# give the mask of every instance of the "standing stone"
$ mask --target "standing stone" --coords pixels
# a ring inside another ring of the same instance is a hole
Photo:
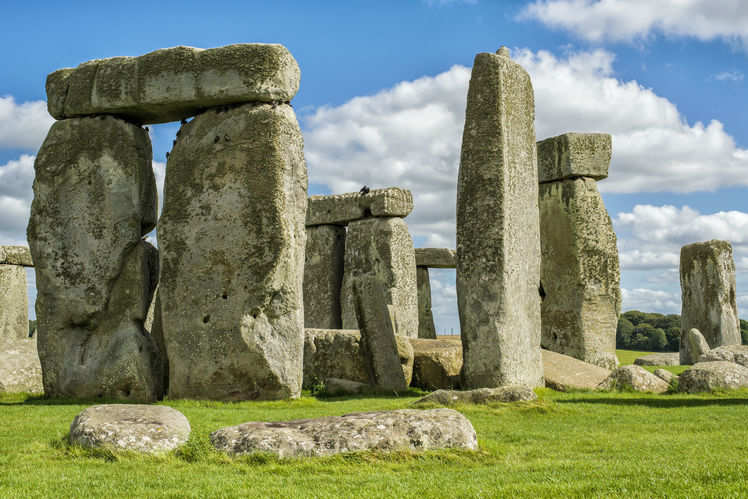
[[[300,394],[302,379],[303,329],[303,277],[307,178],[302,137],[293,110],[289,105],[249,104],[226,110],[209,110],[184,125],[168,160],[163,213],[158,226],[161,263],[159,298],[161,302],[163,334],[169,361],[169,397],[231,400],[296,398]]]
[[[306,246],[304,272],[304,324],[306,328],[333,329],[341,329],[341,314],[340,295],[343,273],[346,231],[344,227],[333,225],[320,225],[306,228]]]
[[[594,179],[581,177],[574,179],[564,180],[541,184],[539,201],[541,229],[542,267],[541,280],[545,296],[542,302],[542,347],[608,369],[615,369],[617,362],[615,351],[617,321],[621,306],[620,273],[616,236]]]
[[[468,94],[457,193],[457,293],[464,354],[463,388],[494,387],[513,384],[535,387],[544,384],[540,348],[541,320],[539,287],[540,277],[540,254],[537,168],[534,123],[534,98],[530,77],[523,68],[511,60],[507,49],[501,48],[498,54],[480,53],[475,58]]]
[[[28,308],[28,296],[26,274],[25,268],[19,265],[0,264],[0,339],[11,340],[21,340],[28,339],[29,335]]]
[[[55,122],[37,155],[35,166],[34,197],[28,229],[28,238],[36,272],[38,345],[43,374],[45,395],[53,397],[106,398],[152,401],[161,396],[158,351],[143,325],[153,292],[149,263],[154,248],[140,238],[154,228],[156,220],[156,187],[151,164],[151,145],[146,131],[120,119],[104,116],[97,118],[78,118]]]
[[[689,244],[681,248],[680,263],[680,275],[682,302],[681,321],[681,332],[694,328],[698,329],[706,340],[710,348],[741,343],[740,327],[737,313],[735,269],[731,244],[726,241],[713,240],[705,242]]]
[[[436,339],[436,334],[432,310],[430,281],[428,267],[417,267],[418,310],[419,314],[418,321],[419,327],[418,334],[418,338],[423,338]]]
[[[397,327],[396,334],[408,337],[418,337],[418,297],[414,247],[406,222],[400,217],[368,218],[352,222],[348,226],[345,248],[344,274],[341,292],[342,324],[343,329],[360,329],[356,316],[353,289],[356,282],[373,276],[385,288],[387,303],[393,305]]]

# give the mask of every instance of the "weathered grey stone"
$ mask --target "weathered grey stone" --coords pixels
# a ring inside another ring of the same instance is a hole
[[[538,397],[532,389],[522,386],[509,385],[496,388],[483,388],[465,391],[451,390],[440,389],[416,401],[414,404],[419,404],[434,403],[442,405],[467,404],[486,404],[492,402],[508,402],[529,401],[536,400]]]
[[[37,156],[35,163],[34,197],[28,229],[28,238],[35,266],[37,292],[36,309],[38,332],[38,347],[43,373],[45,394],[52,397],[109,398],[150,401],[157,399],[162,391],[158,353],[143,326],[152,295],[150,262],[154,248],[140,238],[152,229],[156,221],[156,186],[151,166],[152,156],[149,135],[139,127],[112,117],[70,119],[54,123]]]
[[[459,387],[460,381],[460,372],[463,363],[462,356],[462,347],[459,337],[452,339],[439,338],[435,339],[410,338],[414,354],[413,379],[412,384],[425,390],[450,389]]]
[[[303,331],[303,278],[307,176],[301,134],[292,108],[287,105],[250,104],[223,111],[219,109],[206,112],[185,124],[168,160],[163,211],[158,227],[161,263],[160,295],[164,338],[169,359],[169,398],[204,398],[228,400],[294,398],[300,395],[302,377]]]
[[[602,367],[581,361],[575,358],[555,352],[543,349],[542,354],[545,383],[547,387],[558,391],[581,390],[593,390],[611,375],[611,371]]]
[[[542,302],[542,347],[608,369],[617,367],[616,348],[616,329],[621,306],[620,273],[616,236],[609,216],[594,180],[586,178],[541,184],[539,197],[542,260],[541,280],[545,296]]]
[[[400,218],[391,217],[387,218],[374,218],[356,221],[349,224],[346,238],[344,274],[341,290],[342,328],[355,329],[360,327],[356,318],[353,294],[354,283],[370,277],[380,282],[385,289],[387,302],[395,307],[396,334],[409,337],[418,337],[418,302],[416,270],[413,243],[405,221]]]
[[[341,330],[305,329],[304,353],[303,358],[303,384],[305,388],[310,388],[330,378],[344,379],[369,384],[373,382],[370,378],[367,358],[361,343],[361,335],[359,330]]]
[[[418,323],[419,327],[418,334],[418,338],[425,338],[436,339],[436,334],[431,304],[431,292],[429,272],[427,267],[417,267],[418,313]]]
[[[15,339],[0,338],[0,393],[43,393],[42,372],[37,349],[36,338],[29,338],[21,340]]]
[[[683,372],[679,377],[678,391],[687,393],[710,392],[717,390],[748,388],[748,368],[734,362],[722,361],[714,361],[710,362],[699,362],[689,369]]]
[[[566,133],[561,135],[537,142],[538,166],[539,183],[584,177],[596,180],[606,179],[612,152],[611,135],[602,133]]]
[[[344,225],[352,221],[370,217],[405,217],[413,210],[413,200],[411,192],[406,189],[391,187],[371,190],[366,194],[356,193],[350,193],[335,195],[318,195],[309,197],[306,218],[306,226],[333,224]]]
[[[163,333],[163,325],[161,317],[161,305],[157,280],[156,285],[144,324],[145,331],[149,333],[155,347],[159,354],[160,362],[158,369],[157,375],[162,379],[163,393],[168,393],[169,381],[169,369],[168,358]],[[152,254],[158,257],[157,250]],[[158,267],[158,261],[154,265]]]
[[[721,346],[704,353],[698,358],[698,362],[725,361],[736,363],[748,368],[748,345],[724,345],[726,346]]]
[[[20,340],[28,338],[29,334],[28,309],[28,294],[25,268],[19,265],[0,264],[0,339],[13,339]]]
[[[679,379],[679,377],[675,375],[671,372],[661,368],[655,370],[653,374],[661,379],[670,385],[671,384]]]
[[[618,368],[611,373],[609,377],[599,384],[598,388],[604,390],[631,390],[641,392],[664,393],[669,389],[669,384],[640,366],[634,365],[626,365]]]
[[[530,77],[522,67],[511,60],[505,50],[498,54],[480,53],[475,58],[468,94],[457,190],[457,293],[464,354],[463,383],[464,388],[492,387],[515,384],[533,387],[542,385],[543,378],[540,348],[541,320],[539,287],[540,277],[540,248],[538,202],[538,185],[534,122],[534,98]]]
[[[348,395],[352,395],[364,393],[373,390],[373,387],[365,383],[350,380],[334,378],[327,378],[324,383],[326,394],[331,396]]]
[[[421,267],[442,268],[452,269],[456,268],[456,252],[457,251],[445,248],[415,248],[416,265]]]
[[[282,422],[251,422],[218,430],[210,434],[211,442],[216,449],[230,455],[250,454],[259,452],[275,454],[282,458],[331,455],[344,452],[375,450],[380,452],[404,450],[418,451],[445,448],[476,450],[478,446],[476,434],[470,422],[458,412],[447,408],[426,410],[404,409],[392,411],[357,413],[340,416]]]
[[[345,243],[345,227],[330,225],[307,227],[304,273],[304,324],[306,328],[341,329],[341,314],[340,297],[343,274]]]
[[[651,354],[635,359],[634,364],[642,366],[675,366],[680,365],[680,356],[679,352],[665,352],[661,353],[657,353]]]
[[[179,120],[196,114],[206,108],[249,102],[286,102],[292,99],[299,87],[300,71],[296,61],[285,47],[275,44],[236,44],[207,50],[181,46],[159,50],[137,57],[118,57],[85,62],[77,67],[58,70],[47,77],[46,87],[49,113],[56,119],[60,119],[98,114],[115,114],[138,123],[160,123]]]
[[[89,407],[77,415],[71,424],[69,438],[71,443],[88,448],[105,448],[146,453],[160,453],[176,449],[188,440],[191,430],[188,420],[182,413],[168,406],[124,404],[100,405]]]
[[[704,242],[691,244],[682,247],[680,257],[680,273],[682,304],[681,319],[681,332],[695,328],[699,330],[711,348],[720,346],[742,343],[737,312],[735,269],[731,244],[726,241],[712,240]]]
[[[689,365],[694,364],[699,361],[700,357],[704,354],[710,351],[709,346],[705,339],[698,329],[692,328],[689,330],[682,330],[681,333],[680,343],[679,360],[681,365]]]
[[[34,267],[29,248],[25,246],[5,246],[0,246],[0,264],[15,265],[19,265],[27,267]]]

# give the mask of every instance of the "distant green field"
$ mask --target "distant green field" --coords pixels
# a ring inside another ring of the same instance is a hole
[[[623,350],[618,349],[616,352],[620,365],[627,365],[634,364],[634,362],[637,358],[658,352]],[[691,366],[641,366],[651,372],[659,368],[667,370],[674,374],[679,375]]]
[[[186,414],[194,431],[185,450],[159,457],[143,457],[105,452],[95,453],[68,447],[64,439],[73,417],[88,404],[79,402],[39,400],[22,396],[0,396],[0,497],[364,497],[369,498],[430,497],[743,497],[748,496],[748,392],[704,396],[591,393],[557,393],[541,388],[539,402],[457,407],[472,421],[479,438],[479,452],[444,451],[415,454],[405,452],[393,454],[361,453],[328,458],[281,461],[265,458],[230,459],[211,450],[207,435],[217,428],[253,420],[283,420],[408,407],[418,396],[318,399],[308,396],[292,402],[251,402],[233,403],[178,401],[165,402]]]

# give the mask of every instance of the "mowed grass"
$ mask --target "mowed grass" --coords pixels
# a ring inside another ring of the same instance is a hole
[[[633,364],[637,358],[659,352],[624,350],[618,349],[616,352],[617,357],[621,366]],[[661,368],[670,372],[676,375],[680,375],[684,371],[692,366],[687,365],[680,365],[676,366],[641,366],[652,373],[657,369]]]
[[[332,457],[281,461],[265,456],[231,459],[212,450],[208,441],[211,430],[252,420],[284,420],[409,407],[419,394],[412,392],[407,396],[316,399],[307,395],[296,401],[224,403],[177,400],[163,402],[185,413],[193,428],[191,439],[183,450],[154,458],[110,452],[92,452],[68,446],[65,439],[72,418],[90,403],[38,399],[25,396],[0,396],[0,497],[389,497],[575,497],[584,496],[633,497],[748,497],[748,391],[699,396],[596,393],[558,393],[540,388],[538,402],[457,407],[473,424],[479,437],[480,451],[399,452],[394,454],[360,453]]]

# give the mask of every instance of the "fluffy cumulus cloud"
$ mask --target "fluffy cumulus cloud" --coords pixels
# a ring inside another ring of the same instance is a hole
[[[26,102],[19,105],[12,96],[0,97],[0,148],[26,149],[34,151],[38,149],[44,139],[49,128],[54,121],[47,111],[46,102],[40,101]]]
[[[32,186],[34,175],[33,165],[35,157],[30,155],[22,155],[19,159],[10,161],[4,165],[0,165],[0,244],[13,244],[17,245],[26,244],[26,236],[25,232],[30,211],[30,205],[33,197]]]
[[[537,20],[551,27],[567,30],[584,39],[591,41],[626,41],[641,40],[658,33],[669,36],[692,37],[703,41],[722,39],[748,48],[748,4],[743,0],[656,0],[537,0],[523,9],[520,18]]]

